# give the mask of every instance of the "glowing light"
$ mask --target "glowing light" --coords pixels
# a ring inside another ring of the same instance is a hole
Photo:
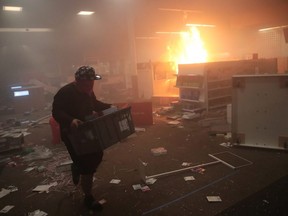
[[[77,14],[80,15],[91,15],[95,13],[92,11],[81,11]]]
[[[278,26],[272,27],[264,28],[257,30],[260,32],[268,31],[272,30],[279,29],[283,28],[288,27],[288,25],[284,25],[286,26]]]
[[[6,11],[14,11],[18,12],[22,11],[22,7],[10,6],[3,6],[3,10]]]
[[[204,43],[201,38],[200,33],[197,28],[196,26],[191,26],[187,32],[183,32],[180,34],[180,38],[176,43],[166,47],[169,54],[169,61],[176,62],[174,63],[179,64],[198,63],[207,62],[208,56],[206,49],[205,51]]]

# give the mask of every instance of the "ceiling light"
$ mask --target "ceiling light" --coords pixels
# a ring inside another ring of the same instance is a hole
[[[22,7],[8,6],[3,6],[3,10],[6,11],[22,11]]]
[[[49,28],[0,28],[0,32],[52,32],[53,30]]]
[[[215,25],[205,24],[192,24],[188,23],[188,24],[185,25],[189,27],[194,27],[192,26],[197,27],[217,27]]]
[[[257,31],[262,32],[272,30],[279,29],[283,28],[288,27],[288,25],[284,25],[286,26],[279,26],[264,28],[260,29]]]
[[[91,15],[95,13],[92,11],[81,11],[77,14],[80,15]]]

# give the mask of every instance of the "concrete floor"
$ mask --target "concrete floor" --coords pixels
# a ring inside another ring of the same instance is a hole
[[[103,212],[94,215],[117,215],[122,216],[153,215],[158,216],[175,215],[179,216],[194,215],[200,216],[225,215],[265,215],[287,215],[287,196],[287,187],[288,161],[287,152],[256,148],[240,147],[224,147],[218,144],[226,141],[224,137],[210,136],[211,127],[203,127],[199,125],[199,119],[182,121],[183,128],[169,125],[166,116],[154,116],[154,125],[148,126],[145,132],[139,132],[120,143],[114,145],[105,151],[104,159],[96,174],[92,192],[98,200],[106,199]],[[51,135],[50,124],[36,124],[38,125],[29,128],[30,135],[26,136],[23,148],[17,151],[1,153],[0,182],[0,188],[6,188],[11,185],[17,186],[18,190],[0,198],[0,210],[7,205],[15,205],[6,215],[25,215],[38,209],[47,213],[52,216],[91,215],[84,207],[82,201],[83,197],[80,188],[72,185],[70,171],[55,173],[55,167],[69,158],[63,144],[51,145]],[[220,152],[231,152],[253,163],[238,169],[233,169],[221,163],[202,168],[206,170],[202,173],[189,170],[158,178],[154,184],[149,185],[150,190],[145,192],[133,189],[132,185],[138,184],[145,185],[139,174],[139,159],[148,164],[146,168],[146,176],[183,168],[182,162],[190,162],[191,166],[216,161],[208,155]],[[48,158],[26,161],[22,158],[29,149],[33,149],[35,145],[42,146],[52,152],[52,156]],[[57,181],[58,185],[50,188],[49,193],[38,193],[31,190],[38,185],[52,183]],[[151,153],[151,148],[164,147],[168,152],[164,155],[156,156]],[[27,173],[23,171],[30,165],[38,167],[43,165],[46,169],[42,172],[34,170]],[[213,203],[207,201],[207,196],[220,196],[222,201]],[[110,184],[111,179],[121,179],[120,184]],[[7,165],[7,158],[13,159],[14,165]],[[192,176],[196,179],[192,181],[183,180],[188,176]]]

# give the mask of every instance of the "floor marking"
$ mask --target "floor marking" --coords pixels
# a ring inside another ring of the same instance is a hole
[[[169,202],[157,207],[150,210],[142,213],[142,215],[146,215],[156,211],[157,210],[158,210],[164,207],[168,206],[185,198],[206,188],[211,186],[219,182],[228,178],[233,175],[234,175],[239,171],[234,171],[234,172],[227,175],[208,184],[189,193],[180,197]]]

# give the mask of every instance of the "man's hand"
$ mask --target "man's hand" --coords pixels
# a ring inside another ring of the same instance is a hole
[[[70,125],[70,127],[76,129],[74,128],[78,128],[79,125],[83,123],[81,120],[77,119],[73,119]]]

